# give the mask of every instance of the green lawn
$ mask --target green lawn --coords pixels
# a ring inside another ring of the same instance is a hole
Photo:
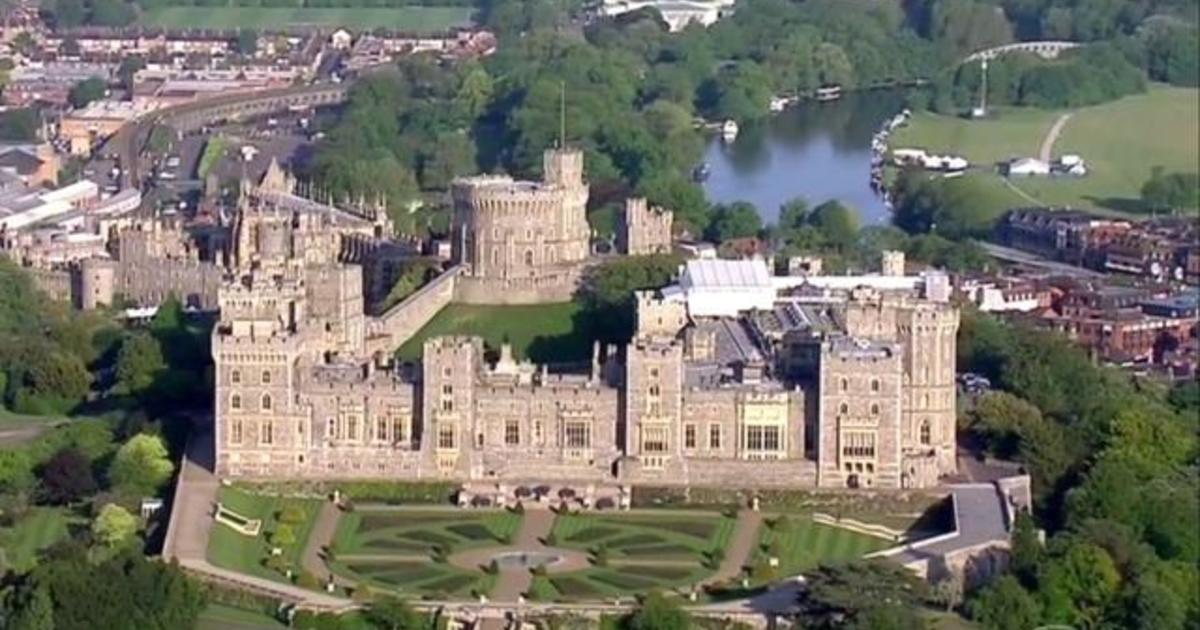
[[[393,556],[427,556],[438,545],[452,552],[475,547],[501,545],[512,538],[520,527],[521,515],[505,510],[477,510],[469,512],[446,510],[373,510],[361,508],[339,519],[334,541],[334,550],[338,554]]]
[[[1109,103],[1073,110],[1052,151],[1052,157],[1073,153],[1081,155],[1090,167],[1087,177],[1023,178],[1012,181],[1024,192],[1046,205],[1065,205],[1114,212],[1140,212],[1140,190],[1156,165],[1170,172],[1199,172],[1200,164],[1200,90],[1155,85],[1145,94],[1130,96]],[[918,112],[908,127],[898,130],[891,139],[891,148],[914,147],[961,154],[980,167],[987,167],[996,162],[1019,156],[1036,157],[1045,134],[1064,110],[1000,109],[992,119],[978,121]],[[998,175],[979,176],[999,180]]]
[[[209,604],[201,614],[194,630],[271,630],[288,627],[264,613],[242,609],[220,604]]]
[[[33,509],[12,527],[0,528],[0,572],[8,568],[18,572],[27,571],[35,565],[37,552],[68,536],[68,524],[73,521],[84,522],[71,516],[65,508],[38,507]]]
[[[594,552],[599,548],[604,548],[614,563],[619,565],[624,559],[645,562],[661,561],[673,567],[686,566],[698,567],[712,551],[726,548],[735,528],[735,520],[715,513],[668,511],[657,513],[646,511],[636,511],[620,514],[603,514],[589,513],[561,515],[556,518],[552,533],[555,545]],[[683,579],[683,575],[659,576],[670,581]]]
[[[205,178],[212,169],[216,167],[226,152],[229,146],[229,142],[225,137],[217,135],[210,137],[206,143],[198,164],[197,171],[197,176],[201,179]]]
[[[872,552],[888,548],[897,544],[880,538],[861,534],[837,527],[814,523],[808,515],[792,515],[787,517],[787,526],[764,524],[760,531],[758,559],[763,559],[769,555],[772,548],[778,553],[780,564],[778,574],[783,575],[793,575],[813,568],[821,564],[855,559]]]
[[[283,574],[269,569],[263,564],[272,547],[268,537],[278,524],[277,514],[287,506],[298,506],[305,515],[304,521],[293,527],[296,543],[285,548],[283,556],[296,575],[301,569],[301,559],[322,501],[309,499],[295,499],[249,493],[235,488],[220,488],[217,500],[244,517],[262,519],[263,525],[260,534],[254,537],[246,536],[225,525],[218,523],[213,524],[207,555],[210,562],[216,566],[244,573],[281,581],[286,579]]]
[[[141,12],[139,23],[144,26],[188,29],[291,28],[311,26],[362,29],[386,28],[415,33],[429,33],[446,31],[452,27],[470,25],[472,9],[468,7],[416,6],[393,8],[314,8],[292,7],[214,7],[164,6],[151,8]]]
[[[580,311],[580,305],[574,302],[552,304],[507,306],[451,304],[442,310],[396,352],[402,360],[419,360],[424,340],[441,335],[477,335],[483,337],[488,348],[497,349],[506,340],[510,343],[517,358],[529,358],[537,362],[557,362],[586,359],[590,353],[590,343],[576,327],[575,320]]]

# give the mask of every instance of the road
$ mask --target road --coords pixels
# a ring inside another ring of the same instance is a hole
[[[347,90],[349,85],[315,84],[235,94],[164,108],[144,115],[125,125],[106,141],[97,153],[102,156],[114,154],[124,169],[121,187],[140,187],[143,176],[140,158],[152,130],[158,124],[169,124],[186,119],[210,110],[232,107],[277,98],[289,98],[336,89]],[[287,108],[281,105],[278,110]]]
[[[1043,139],[1039,151],[1039,159],[1043,162],[1050,163],[1052,159],[1052,152],[1054,145],[1066,124],[1072,116],[1071,112],[1059,116],[1055,121]]]
[[[1041,269],[1045,271],[1067,275],[1090,278],[1104,277],[1104,274],[1092,270],[1047,259],[1038,255],[989,242],[979,241],[981,248],[990,256],[999,260],[1024,265]]]

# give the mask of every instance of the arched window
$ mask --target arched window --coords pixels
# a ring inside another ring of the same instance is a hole
[[[931,442],[931,428],[929,422],[926,420],[921,423],[919,431],[919,435],[920,443],[924,445],[929,445]]]
[[[839,414],[844,415],[848,414],[848,404],[846,403],[841,403],[839,407]]]
[[[880,381],[877,379],[872,379],[871,384],[871,392],[880,392]]]
[[[524,256],[524,264],[527,266],[533,266],[534,254],[532,250],[526,250]]]
[[[234,410],[241,410],[241,396],[238,394],[233,394],[230,399],[230,408]]]
[[[264,370],[261,376],[261,380],[262,384],[270,384],[271,380],[271,374],[269,370]]]
[[[872,404],[870,408],[870,412],[872,416],[878,416],[880,412],[880,408],[878,404]]]
[[[270,394],[263,394],[261,401],[261,409],[265,411],[270,411],[272,408],[272,400]]]
[[[236,384],[240,384],[241,380],[240,371],[238,370],[233,370],[230,375],[231,379],[231,383]]]
[[[848,379],[844,378],[842,378],[840,383],[841,391],[844,392],[848,391],[849,384]]]

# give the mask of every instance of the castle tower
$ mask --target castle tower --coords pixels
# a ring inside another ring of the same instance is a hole
[[[956,336],[959,323],[959,311],[947,304],[920,301],[899,310],[900,341],[904,344],[904,372],[906,379],[903,433],[906,450],[916,453],[933,453],[936,460],[936,476],[951,474],[956,471]],[[929,485],[934,482],[932,469],[924,474],[916,468],[905,472],[914,485]]]
[[[897,488],[901,486],[900,466],[902,453],[901,428],[903,376],[902,371],[902,348],[895,343],[838,337],[821,343],[818,386],[819,394],[816,445],[818,468],[818,485],[826,487],[879,488]]]
[[[882,253],[881,270],[882,275],[892,277],[901,277],[905,275],[905,255],[903,251],[887,250]]]
[[[670,253],[672,246],[673,213],[660,207],[650,207],[645,198],[627,198],[621,218],[621,223],[617,235],[617,246],[619,251],[628,255],[642,255]]]
[[[663,300],[648,292],[637,292],[637,329],[626,353],[625,404],[625,453],[637,458],[640,465],[648,471],[663,470],[681,454],[681,415],[683,388],[683,343],[675,338],[686,323],[683,304]]]
[[[483,359],[483,341],[476,337],[439,337],[425,341],[422,357],[422,385],[423,389],[420,430],[422,451],[434,458],[439,473],[449,476],[461,467],[468,464],[482,434],[482,427],[475,427],[473,408],[475,401],[474,391],[476,374]]]
[[[591,233],[586,216],[588,188],[583,178],[583,154],[577,150],[551,149],[544,154],[544,179],[541,183],[519,181],[503,176],[478,176],[456,180],[451,189],[454,206],[452,225],[452,260],[467,267],[456,288],[456,297],[461,301],[471,303],[533,303],[569,300],[581,276],[583,263],[589,258]]]
[[[81,260],[73,275],[77,275],[77,297],[75,301],[82,310],[92,310],[105,305],[112,305],[114,300],[116,280],[116,264],[111,260],[95,258]]]

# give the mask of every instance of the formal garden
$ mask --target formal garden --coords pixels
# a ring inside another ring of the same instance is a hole
[[[302,558],[320,507],[320,500],[283,497],[251,493],[237,488],[225,487],[218,492],[218,502],[221,506],[220,517],[211,530],[207,558],[215,566],[276,581],[305,580],[311,588],[319,585],[303,571]]]
[[[332,571],[337,575],[384,589],[394,589],[405,594],[421,597],[451,598],[489,592],[493,578],[486,572],[469,570],[451,565],[448,561],[451,555],[471,549],[509,544],[521,525],[521,514],[506,510],[488,510],[468,511],[452,508],[378,506],[358,508],[343,514],[339,521],[332,546],[327,556]]]

